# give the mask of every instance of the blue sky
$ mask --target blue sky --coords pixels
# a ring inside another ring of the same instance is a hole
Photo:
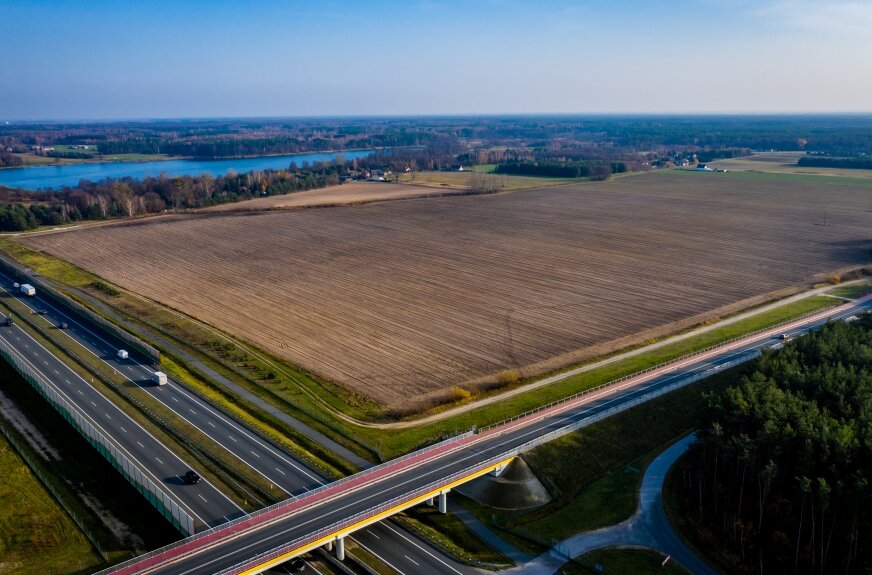
[[[556,113],[872,112],[872,2],[849,0],[793,0],[553,1],[479,0],[475,2],[432,1],[182,1],[169,2],[0,0],[0,36],[5,55],[0,60],[0,120],[138,118],[164,117]]]

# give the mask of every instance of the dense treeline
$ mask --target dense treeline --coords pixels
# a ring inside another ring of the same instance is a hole
[[[541,116],[507,116],[499,117],[379,118],[204,120],[185,120],[75,124],[24,124],[0,125],[0,142],[17,149],[33,145],[92,144],[105,154],[135,153],[158,153],[201,157],[240,156],[379,147],[425,146],[439,138],[453,138],[459,140],[476,161],[467,163],[495,163],[531,159],[517,156],[515,151],[535,152],[535,159],[549,159],[540,154],[577,160],[604,159],[630,161],[640,153],[662,156],[677,152],[702,152],[728,149],[791,150],[850,156],[872,153],[872,116]]]
[[[743,571],[761,573],[867,573],[872,567],[872,515],[870,505],[872,470],[872,314],[866,314],[859,322],[829,324],[816,333],[788,342],[782,350],[765,353],[757,362],[755,372],[710,401],[710,412],[695,455],[696,467],[683,475],[687,505],[695,509],[702,527],[712,541],[721,541]]]
[[[532,162],[509,162],[497,165],[495,169],[496,173],[568,178],[587,177],[593,180],[605,180],[614,173],[626,172],[626,165],[621,162],[613,162],[609,163],[598,161],[569,162],[549,161],[534,161]]]
[[[872,169],[872,157],[845,157],[847,158],[818,156],[813,155],[811,156],[803,156],[798,161],[798,166],[815,167],[825,167],[855,169]]]
[[[83,220],[94,220],[160,213],[169,210],[181,210],[239,201],[262,196],[279,195],[338,184],[340,174],[345,168],[339,163],[322,163],[311,166],[298,167],[292,163],[288,170],[283,170],[230,174],[216,178],[210,175],[170,177],[165,175],[138,180],[127,178],[116,180],[108,179],[97,182],[83,181],[74,188],[63,188],[57,192],[50,191],[30,193],[22,191],[3,191],[10,203],[0,204],[0,231],[23,231],[42,225],[55,225]]]
[[[4,149],[0,149],[0,167],[11,167],[20,166],[23,164],[23,160],[19,157],[9,152]]]

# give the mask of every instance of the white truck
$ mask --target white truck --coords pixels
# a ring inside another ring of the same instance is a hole
[[[27,296],[35,296],[36,292],[35,288],[31,285],[26,283],[20,285],[20,289],[21,293]]]
[[[118,359],[123,360],[124,360],[128,359],[129,355],[127,351],[123,349],[119,349],[116,354]]]
[[[167,377],[165,373],[158,371],[153,373],[150,380],[160,386],[167,384]]]

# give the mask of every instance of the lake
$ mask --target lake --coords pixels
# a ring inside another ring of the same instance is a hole
[[[162,173],[172,176],[188,175],[193,176],[208,173],[214,176],[225,175],[229,170],[240,173],[270,169],[287,169],[291,162],[301,165],[305,162],[311,163],[333,160],[338,153],[327,152],[248,158],[208,160],[177,160],[138,162],[113,162],[89,164],[78,164],[4,169],[0,170],[0,184],[8,187],[28,189],[59,188],[65,186],[76,186],[81,179],[97,181],[107,178],[131,177],[135,179],[142,179],[148,176],[157,176]],[[372,155],[375,149],[340,152],[348,160]]]

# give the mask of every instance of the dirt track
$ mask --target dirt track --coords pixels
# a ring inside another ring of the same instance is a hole
[[[872,263],[872,214],[866,212],[870,188],[741,178],[728,174],[644,174],[603,183],[566,186],[500,195],[413,200],[320,210],[172,217],[31,237],[24,242],[69,260],[112,281],[202,319],[381,402],[394,405],[468,381],[490,377],[505,367],[528,367],[532,372],[568,363],[716,315],[770,292],[811,280],[815,274]]]

